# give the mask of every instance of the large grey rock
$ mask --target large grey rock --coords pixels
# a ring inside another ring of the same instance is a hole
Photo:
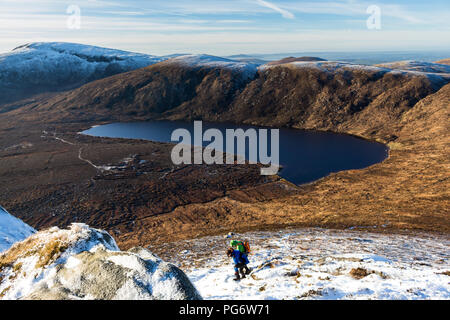
[[[0,293],[4,299],[26,299],[43,300],[78,299],[99,299],[103,300],[120,299],[158,299],[169,300],[176,299],[197,300],[202,298],[183,271],[171,264],[165,262],[144,248],[134,248],[125,252],[119,250],[114,241],[106,232],[93,229],[81,224],[75,224],[68,230],[62,230],[55,228],[37,233],[24,241],[16,244],[0,257],[0,274],[3,278],[0,284]]]

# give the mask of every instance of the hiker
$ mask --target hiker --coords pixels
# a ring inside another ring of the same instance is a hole
[[[250,247],[248,241],[235,240],[231,240],[230,242],[230,246],[233,248],[235,248],[241,252],[241,254],[243,261],[246,265],[249,264],[248,255],[250,252]]]
[[[249,270],[246,264],[242,258],[242,253],[238,250],[232,249],[234,248],[229,248],[227,251],[227,256],[233,258],[234,264],[235,264],[234,268],[235,272],[235,277],[233,280],[237,281],[241,279],[246,278],[246,272],[248,275],[249,271]]]
[[[248,268],[247,264],[249,264],[248,255],[250,252],[250,246],[248,242],[249,241],[231,240],[230,243],[230,247],[238,249],[235,251],[239,251],[241,263],[243,264],[242,269],[245,270],[244,278],[245,278],[245,274],[249,274],[250,273],[250,269]]]

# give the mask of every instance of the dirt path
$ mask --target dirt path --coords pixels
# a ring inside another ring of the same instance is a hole
[[[101,171],[101,172],[105,171],[105,168],[101,166],[98,166],[93,163],[89,160],[82,157],[82,153],[83,149],[84,146],[80,146],[79,150],[78,151],[78,159],[84,162],[85,162],[97,170]],[[49,137],[62,142],[69,145],[75,146],[79,145],[78,144],[68,141],[62,138],[58,137],[56,132],[53,133],[53,135],[49,135],[47,131],[44,130],[43,133],[45,137]]]

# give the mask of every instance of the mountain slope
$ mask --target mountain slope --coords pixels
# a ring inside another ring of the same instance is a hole
[[[8,53],[0,54],[0,99],[1,104],[23,99],[44,92],[52,92],[74,88],[94,80],[104,78],[112,75],[137,69],[165,60],[165,58],[142,54],[71,43],[32,43],[18,47]]]
[[[7,250],[10,246],[16,242],[21,241],[29,236],[35,232],[33,228],[23,222],[19,219],[14,217],[8,213],[5,209],[0,206],[0,252]]]
[[[231,239],[220,236],[211,236],[193,240],[174,242],[152,248],[163,258],[182,267],[199,290],[205,299],[243,299],[314,300],[341,299],[345,300],[372,299],[390,300],[407,299],[450,299],[450,288],[448,282],[450,266],[447,248],[450,243],[449,237],[422,233],[411,235],[394,235],[369,232],[377,229],[373,226],[363,232],[351,230],[330,230],[315,228],[291,228],[280,231],[257,231],[233,235],[232,239],[245,239],[249,241],[252,249],[249,267],[253,269],[250,275],[238,282],[233,281],[233,262],[224,253]]]
[[[171,111],[176,107],[182,107],[190,110],[189,114],[200,116],[207,112],[211,116],[215,115],[231,102],[257,74],[257,65],[204,55],[190,55],[178,57],[144,68],[124,74],[111,77],[94,82],[64,94],[59,95],[39,105],[38,110],[49,110],[48,115],[58,112],[58,117],[63,114],[68,115],[70,119],[79,118],[79,113],[83,113],[85,117],[91,117],[99,119],[106,117],[110,118],[117,116],[123,117],[156,116]]]

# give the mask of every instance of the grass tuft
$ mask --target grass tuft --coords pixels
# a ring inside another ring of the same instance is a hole
[[[54,262],[62,253],[66,251],[68,247],[67,244],[66,244],[59,240],[55,240],[49,242],[40,250],[39,255],[40,256],[38,261],[36,264],[36,268],[42,268]]]

